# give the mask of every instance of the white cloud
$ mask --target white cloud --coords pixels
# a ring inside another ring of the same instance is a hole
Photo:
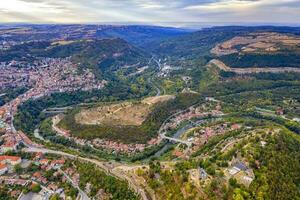
[[[204,12],[229,10],[233,10],[248,9],[260,3],[261,2],[255,1],[249,1],[231,0],[227,0],[229,1],[224,0],[223,1],[215,2],[204,4],[187,6],[184,8],[185,10],[198,11],[204,11]]]
[[[300,23],[300,0],[1,0],[0,9],[0,22],[37,22],[41,23],[45,22],[72,23],[84,23],[89,22],[93,23],[110,22],[145,22],[157,24],[161,24],[169,22],[177,22],[180,24],[190,21],[195,22],[241,22],[292,23]]]

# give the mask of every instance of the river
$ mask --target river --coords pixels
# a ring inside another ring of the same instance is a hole
[[[181,135],[194,126],[190,123],[181,128],[177,130],[175,134],[172,137],[177,139],[181,137]],[[172,144],[169,142],[167,143],[166,144],[166,145],[154,154],[154,157],[159,157],[167,151]]]

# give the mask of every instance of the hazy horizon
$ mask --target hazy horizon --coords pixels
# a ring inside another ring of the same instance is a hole
[[[176,0],[172,1],[162,0],[118,0],[114,1],[106,0],[96,0],[92,1],[76,0],[11,0],[0,4],[0,23],[6,23],[63,24],[139,24],[184,27],[201,24],[201,26],[228,25],[300,25],[300,1],[296,0],[194,0]]]
[[[276,26],[281,27],[279,26],[296,27],[300,27],[300,23],[237,23],[233,22],[229,23],[225,23],[211,22],[207,23],[203,22],[159,22],[155,23],[131,22],[97,22],[75,23],[54,23],[32,22],[0,22],[0,26],[16,26],[37,25],[102,25],[123,26],[148,26],[167,27],[174,28],[193,29],[197,29],[213,27],[224,26],[250,26],[248,27],[255,26]]]

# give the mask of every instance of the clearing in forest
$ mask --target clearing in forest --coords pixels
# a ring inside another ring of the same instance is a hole
[[[217,45],[216,47],[211,50],[211,53],[219,56],[232,54],[237,53],[254,53],[258,54],[265,53],[275,53],[284,52],[288,50],[295,52],[300,52],[299,44],[300,46],[300,37],[294,35],[277,33],[269,32],[262,32],[260,33],[252,33],[248,35],[242,36],[237,36],[229,40]]]
[[[176,97],[172,95],[164,95],[162,96],[150,97],[138,102],[124,102],[116,104],[106,105],[101,106],[94,108],[86,109],[82,110],[77,114],[75,115],[75,119],[77,123],[81,124],[90,125],[102,125],[100,124],[108,125],[106,124],[113,125],[131,125],[138,126],[142,124],[145,120],[156,104],[164,102]]]

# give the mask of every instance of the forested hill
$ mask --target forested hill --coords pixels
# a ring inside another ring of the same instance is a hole
[[[0,25],[0,40],[2,39],[23,42],[35,40],[64,40],[71,41],[69,40],[92,39],[96,39],[121,38],[135,45],[147,44],[154,41],[169,38],[175,36],[183,35],[191,32],[191,30],[168,27],[138,25],[91,25],[69,24],[63,25],[51,24],[47,24],[33,25],[30,24],[26,25],[12,25],[8,26]]]
[[[282,27],[264,26],[254,27],[232,26],[227,26],[223,27],[219,27],[205,28],[199,31],[172,38],[166,39],[162,41],[153,42],[149,47],[151,51],[163,56],[170,56],[182,58],[197,58],[203,56],[211,56],[210,51],[213,47],[219,43],[223,42],[232,38],[236,36],[243,36],[250,33],[255,32],[270,32],[285,33],[297,35],[300,35],[300,27]]]
[[[112,71],[119,67],[137,64],[143,66],[148,60],[149,55],[142,50],[130,44],[122,39],[116,38],[114,39],[81,40],[64,42],[37,41],[25,43],[14,46],[10,49],[5,51],[0,51],[0,62],[13,60],[33,61],[40,57],[55,58],[62,58],[71,57],[73,62],[79,65],[82,69],[87,68],[93,69],[97,76],[102,72],[107,70]]]
[[[58,45],[48,49],[44,52],[46,56],[55,57],[66,57],[71,56],[74,63],[80,63],[81,68],[89,68],[99,70],[103,72],[108,70],[111,71],[115,70],[120,67],[128,65],[133,65],[138,64],[142,66],[148,61],[149,55],[142,50],[133,46],[127,42],[121,39],[103,39],[101,40],[88,40],[71,43],[67,45]]]
[[[131,26],[119,26],[111,28],[107,28],[97,31],[96,36],[102,38],[110,38],[112,37],[117,38],[121,38],[137,46],[146,47],[153,42],[162,40],[174,37],[185,35],[193,31],[185,29],[168,27],[150,26],[143,26],[133,25]]]

